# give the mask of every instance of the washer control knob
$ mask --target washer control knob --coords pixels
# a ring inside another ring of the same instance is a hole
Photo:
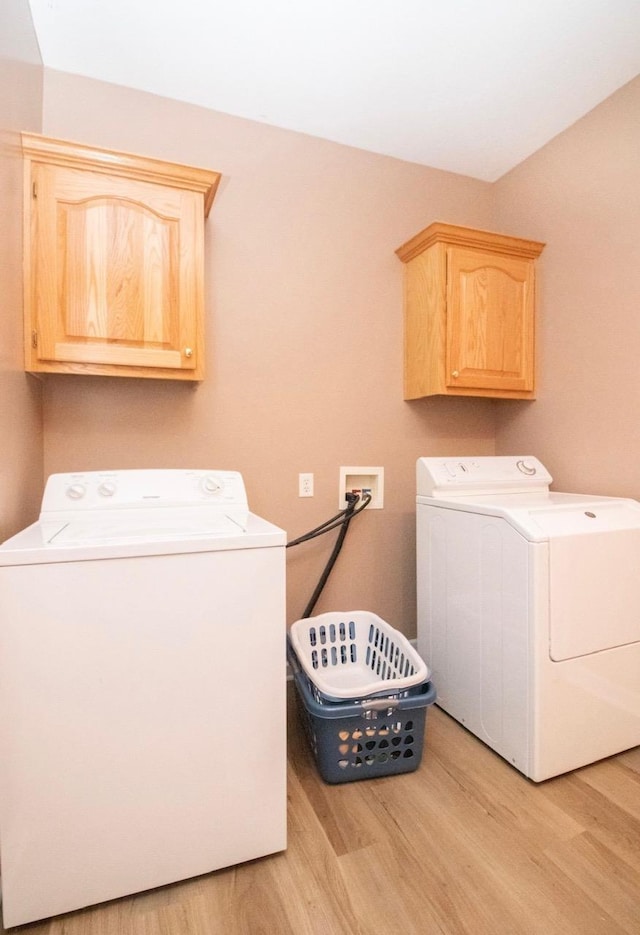
[[[84,497],[86,492],[86,488],[84,484],[78,483],[73,483],[67,488],[66,493],[67,497],[74,500],[79,500]]]
[[[98,488],[98,492],[100,496],[108,498],[113,497],[117,490],[116,484],[112,481],[105,481],[100,484]]]
[[[219,479],[213,475],[206,475],[201,481],[200,486],[203,493],[210,496],[214,495],[222,491],[223,486]]]
[[[523,460],[519,460],[516,465],[519,470],[524,474],[528,476],[532,476],[536,474],[537,470],[535,466],[529,462]]]

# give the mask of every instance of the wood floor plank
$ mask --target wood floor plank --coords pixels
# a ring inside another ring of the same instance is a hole
[[[618,857],[588,831],[571,840],[562,842],[547,849],[546,856],[584,892],[585,896],[598,906],[606,904],[608,914],[628,935],[636,935],[640,930],[640,871],[632,869],[628,863]]]
[[[495,787],[495,802],[487,809],[486,802],[474,799],[457,777],[442,768],[435,757],[429,766],[416,775],[416,782],[428,779],[430,797],[421,789],[411,789],[408,783],[385,786],[384,792],[388,810],[402,816],[402,801],[410,803],[411,813],[395,827],[394,845],[405,836],[409,851],[420,855],[420,873],[414,884],[437,914],[439,924],[450,933],[475,933],[479,935],[557,933],[611,935],[623,932],[610,917],[598,918],[597,910],[562,872],[547,860],[537,838],[523,835],[514,823],[510,829],[505,826],[498,807],[501,794],[508,785]],[[536,786],[528,783],[525,787],[534,802],[538,798]],[[513,776],[512,781],[519,783],[521,777]],[[554,840],[567,840],[562,835]]]
[[[619,755],[618,760],[621,764],[634,771],[640,775],[640,746]]]
[[[358,852],[350,852],[339,858],[340,868],[356,914],[360,921],[364,935],[389,935],[396,932],[406,935],[451,935],[452,931],[442,927],[436,909],[425,895],[423,886],[416,888],[415,883],[416,877],[422,874],[424,868],[416,866],[417,858],[413,856],[407,857],[388,839]]]
[[[359,921],[353,910],[331,842],[296,776],[290,772],[289,781],[289,839],[287,853],[277,863],[279,893],[296,935],[322,935],[327,932],[343,932],[347,935],[360,935]]]
[[[630,803],[628,786],[625,790],[625,795],[620,796],[620,786],[615,780],[616,770],[607,769],[605,777],[601,772],[601,764],[594,764],[543,784],[542,788],[545,796],[554,801],[557,806],[579,822],[617,858],[621,859],[636,871],[640,871],[640,820],[629,813]],[[627,769],[621,756],[617,767],[623,770]],[[600,774],[600,779],[594,780],[594,773]],[[617,763],[614,757],[609,763]]]
[[[436,708],[430,726],[429,742],[432,756],[450,773],[460,796],[465,796],[477,807],[482,809],[510,833],[515,829],[520,834],[542,847],[549,841],[559,838],[570,838],[584,830],[584,824],[538,793],[539,786],[530,781],[449,716]],[[472,768],[460,768],[463,763],[473,764]]]
[[[592,765],[581,774],[582,781],[603,794],[618,806],[633,819],[640,821],[640,774],[624,765],[618,758],[611,758]]]
[[[379,838],[375,817],[371,812],[371,801],[367,796],[363,796],[359,782],[336,785],[319,784],[315,778],[310,782],[308,777],[302,784],[303,790],[326,834],[337,857],[375,845]]]

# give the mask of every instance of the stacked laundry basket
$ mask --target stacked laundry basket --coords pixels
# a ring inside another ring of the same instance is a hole
[[[288,640],[288,654],[308,738],[321,776],[328,783],[338,783],[414,771],[422,759],[427,709],[437,699],[427,666],[405,636],[370,611],[345,612],[333,612],[300,620],[292,625]]]

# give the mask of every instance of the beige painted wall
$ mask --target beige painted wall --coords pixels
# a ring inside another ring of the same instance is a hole
[[[208,377],[198,388],[155,381],[59,376],[45,380],[45,473],[75,469],[177,466],[225,467],[242,471],[253,510],[284,527],[291,539],[337,512],[339,465],[382,465],[385,469],[385,509],[363,515],[354,524],[317,610],[362,608],[374,611],[412,636],[415,632],[414,521],[416,457],[426,454],[491,453],[494,449],[494,405],[489,400],[434,400],[405,403],[402,399],[402,265],[393,250],[434,219],[488,227],[493,189],[487,184],[129,90],[45,70],[44,133],[211,168],[222,173],[223,180],[207,224]],[[289,618],[296,619],[304,608],[331,550],[335,534],[288,552]],[[315,473],[315,498],[298,499],[297,473]]]
[[[499,404],[497,443],[498,453],[521,452],[539,455],[554,477],[556,489],[640,498],[640,78],[635,79],[495,185],[497,223],[523,229],[525,235],[548,243],[540,263],[539,338],[539,396],[536,402],[515,406]]]
[[[19,131],[23,129],[40,130],[42,102],[42,70],[27,0],[3,0],[0,15],[0,216],[0,292],[2,296],[2,313],[0,317],[0,542],[36,518],[42,491],[43,467],[41,383],[23,372],[22,303],[22,168]]]

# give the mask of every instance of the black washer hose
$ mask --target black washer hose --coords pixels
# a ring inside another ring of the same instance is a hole
[[[307,605],[302,615],[302,619],[310,617],[331,572],[340,552],[348,530],[349,524],[354,515],[354,511],[359,498],[357,495],[347,494],[348,505],[344,513],[344,517],[341,523],[341,528],[328,561],[308,604]],[[371,500],[369,496],[367,503]]]

